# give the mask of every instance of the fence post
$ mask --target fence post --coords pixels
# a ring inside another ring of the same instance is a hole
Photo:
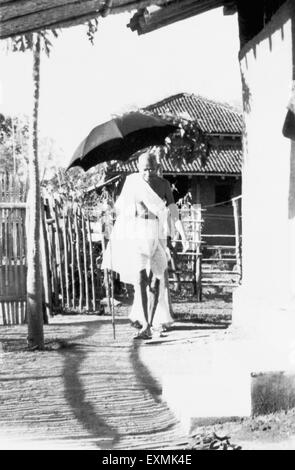
[[[96,293],[94,277],[94,259],[93,252],[92,239],[90,222],[89,218],[89,214],[87,214],[86,221],[87,232],[88,236],[89,248],[90,262],[91,282],[92,302],[92,307],[93,311],[96,311]]]
[[[109,311],[110,315],[111,313],[111,306],[110,293],[109,274],[109,270],[105,268],[104,271],[104,278],[105,290],[108,303]],[[101,218],[100,220],[101,229],[102,251],[102,257],[103,259],[106,250],[105,235],[105,220],[104,222]]]
[[[56,257],[55,242],[53,215],[51,200],[51,196],[47,195],[46,199],[47,211],[47,215],[50,216],[46,218],[46,227],[48,235],[48,240],[49,256],[51,275],[51,290],[52,294],[53,314],[59,312],[58,284],[57,275]]]
[[[83,299],[83,283],[82,268],[81,264],[80,247],[80,225],[81,217],[79,221],[78,220],[78,215],[80,216],[80,213],[78,214],[78,208],[75,208],[74,213],[74,220],[76,235],[76,251],[77,263],[79,282],[79,310],[82,311]]]
[[[202,269],[201,238],[201,229],[202,217],[201,204],[196,204],[196,217],[195,244],[196,255],[195,276],[195,282],[196,288],[197,302],[202,302]]]
[[[69,309],[70,307],[70,299],[69,278],[69,255],[68,236],[67,225],[68,227],[67,220],[67,208],[65,204],[64,202],[61,213],[62,221],[63,242],[64,252],[64,261],[65,273],[64,271],[65,279],[65,287],[66,295],[65,293],[66,301],[66,305]]]
[[[50,278],[49,259],[48,237],[45,217],[44,206],[44,202],[41,198],[41,262],[43,274],[44,287],[45,305],[45,309],[47,320],[52,314],[52,295]]]
[[[73,207],[71,207],[68,211],[68,226],[69,230],[70,246],[70,260],[71,282],[72,304],[72,308],[75,309],[76,307],[76,296],[75,275],[75,270],[76,266],[75,261],[75,247],[76,239],[74,239],[74,225],[73,227],[74,220],[74,216]]]
[[[54,198],[52,201],[52,208],[53,216],[55,223],[56,246],[56,252],[58,265],[59,279],[59,290],[61,294],[61,304],[63,309],[65,305],[65,301],[64,288],[65,290],[64,281],[63,263],[62,256],[62,248],[61,243],[60,226],[59,222],[60,216],[60,209],[58,203]]]
[[[235,249],[236,255],[237,271],[239,274],[241,280],[242,273],[241,252],[240,234],[239,215],[239,199],[237,198],[233,198],[232,201],[234,217],[235,233]]]
[[[83,210],[81,210],[81,215],[80,213],[81,219],[82,239],[83,254],[84,268],[84,277],[85,297],[85,301],[86,311],[90,311],[89,290],[88,274],[87,251],[86,228],[86,225],[85,218]]]

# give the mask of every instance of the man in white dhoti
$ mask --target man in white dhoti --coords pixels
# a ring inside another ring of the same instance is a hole
[[[104,257],[102,267],[110,269],[120,274],[121,281],[134,285],[135,291],[134,301],[130,315],[130,320],[139,322],[142,327],[136,338],[148,339],[152,337],[151,327],[156,325],[167,324],[173,321],[170,314],[168,300],[165,296],[165,280],[164,273],[167,268],[168,258],[167,242],[168,230],[168,218],[173,224],[177,232],[181,235],[184,251],[189,247],[172,193],[169,182],[157,175],[158,164],[155,155],[146,153],[139,158],[138,165],[139,172],[128,176],[121,193],[115,205],[117,217]]]

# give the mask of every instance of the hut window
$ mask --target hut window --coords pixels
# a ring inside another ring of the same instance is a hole
[[[224,203],[225,206],[230,204],[230,200],[232,197],[232,185],[228,184],[221,184],[215,186],[215,203],[218,204]]]

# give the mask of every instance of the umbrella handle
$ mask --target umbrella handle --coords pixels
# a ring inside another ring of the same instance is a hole
[[[113,272],[112,270],[110,274],[111,276],[111,309],[112,319],[113,333],[113,337],[114,341],[116,339],[115,324],[115,315],[114,298],[114,277]]]
[[[115,328],[115,317],[114,298],[114,273],[112,263],[112,246],[111,235],[109,238],[110,255],[111,271],[111,309],[112,321],[113,333],[113,337],[114,341],[116,339]],[[112,205],[114,208],[114,195],[112,192]]]
[[[116,339],[115,332],[115,323],[114,302],[114,291],[113,276],[113,272],[111,269],[111,286],[110,286],[109,281],[109,271],[106,267],[106,269],[104,269],[104,275],[106,294],[107,297],[109,310],[112,316],[113,336],[114,339]],[[103,254],[104,254],[106,249],[105,245],[104,236],[103,230],[100,231],[102,232],[102,244]],[[110,246],[110,257],[112,263],[112,259],[111,244]],[[111,296],[110,293],[110,288],[111,287]],[[109,240],[109,243],[111,243],[111,240]],[[102,225],[101,223],[101,228],[102,229]]]

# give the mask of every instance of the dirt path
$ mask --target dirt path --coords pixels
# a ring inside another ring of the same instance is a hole
[[[117,337],[113,340],[110,319],[90,316],[57,316],[50,325],[45,325],[46,350],[42,352],[26,352],[27,326],[0,327],[0,449],[168,449],[185,448],[189,440],[173,413],[161,399],[161,384],[165,375],[187,373],[192,370],[204,371],[213,359],[226,360],[232,349],[241,339],[237,333],[228,331],[224,325],[178,323],[165,337],[142,343],[133,340],[134,332],[127,322],[125,309],[118,310]],[[230,435],[233,443],[241,445],[243,449],[295,449],[294,419],[295,409],[265,417],[248,418],[193,430],[204,435],[215,432],[220,436]]]
[[[46,344],[47,350],[43,352],[25,352],[26,326],[0,327],[0,338],[2,346],[0,372],[0,448],[89,448],[95,449],[174,448],[187,441],[179,424],[169,409],[160,399],[161,391],[160,385],[149,373],[139,355],[140,344],[132,340],[133,333],[125,319],[120,318],[115,342],[112,337],[112,330],[109,320],[101,320],[68,324],[52,324],[45,327]]]

